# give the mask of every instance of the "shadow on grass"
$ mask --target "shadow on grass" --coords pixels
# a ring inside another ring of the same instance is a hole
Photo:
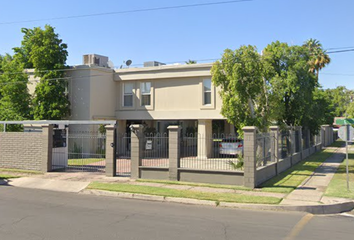
[[[264,191],[269,191],[289,193],[301,184],[307,177],[311,176],[314,172],[322,163],[334,153],[335,149],[325,149],[310,156],[306,159],[300,162],[283,172],[271,179],[261,185],[260,188]],[[338,141],[331,145],[331,147],[342,146],[344,142]],[[325,172],[334,171],[334,168],[328,167]]]

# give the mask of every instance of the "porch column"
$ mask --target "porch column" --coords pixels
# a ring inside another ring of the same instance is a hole
[[[212,145],[212,120],[198,120],[198,158],[202,158],[205,159],[209,157],[211,157]]]
[[[180,134],[180,126],[170,126],[168,127],[169,133],[169,179],[173,181],[178,181],[178,169],[180,166],[180,142],[179,138]]]
[[[117,123],[117,143],[117,149],[118,155],[126,152],[127,145],[126,138],[124,138],[127,133],[126,132],[126,120],[118,120]]]
[[[131,132],[131,177],[132,179],[136,179],[140,178],[140,171],[139,167],[141,166],[142,155],[143,151],[143,125],[139,124],[135,124],[130,126]]]

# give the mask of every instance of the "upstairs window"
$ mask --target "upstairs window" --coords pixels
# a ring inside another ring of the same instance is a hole
[[[141,96],[141,106],[150,106],[151,104],[151,82],[144,82],[140,84]]]
[[[133,107],[133,92],[134,84],[132,83],[124,83],[123,102],[123,106],[126,107]]]
[[[211,79],[207,79],[203,80],[203,105],[210,105],[211,103]]]

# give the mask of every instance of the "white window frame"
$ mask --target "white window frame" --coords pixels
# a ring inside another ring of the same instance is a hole
[[[141,82],[140,85],[140,106],[143,107],[150,107],[152,104],[152,83],[147,81],[148,82]],[[142,85],[147,83],[151,84],[150,85],[150,92],[148,93],[143,93],[142,89],[143,89]],[[143,96],[149,96],[150,98],[150,104],[148,105],[143,105]]]
[[[212,90],[212,84],[211,79],[203,79],[202,86],[202,102],[203,104],[201,105],[206,106],[211,106],[212,104],[212,95],[213,97]],[[210,81],[210,89],[209,91],[205,91],[205,83],[206,81]],[[210,103],[205,103],[206,99],[205,98],[205,93],[209,93],[210,95]]]
[[[127,108],[133,108],[134,106],[134,83],[123,83],[122,92],[122,107]],[[125,106],[125,96],[131,96],[132,100],[132,105],[130,106]],[[130,93],[125,93],[125,86],[129,84],[132,85],[132,92]]]

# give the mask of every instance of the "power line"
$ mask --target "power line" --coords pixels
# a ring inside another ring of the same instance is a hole
[[[340,47],[330,48],[325,49],[327,50],[331,50],[344,49],[354,48],[354,46],[349,46],[351,47]]]
[[[46,79],[38,79],[23,81],[4,82],[0,82],[0,85],[16,84],[31,83],[47,81],[67,80],[80,80],[80,78],[84,78],[95,77],[107,76],[108,75],[97,74],[95,75],[88,75],[78,76],[72,77],[72,76],[56,78]]]
[[[340,73],[322,73],[320,74],[325,75],[340,76],[354,76],[354,74],[350,74]]]
[[[328,54],[337,53],[350,52],[354,51],[354,47],[353,49],[342,50],[334,51],[330,51],[326,53]]]
[[[84,69],[72,68],[65,68],[65,69],[39,70],[35,71],[38,73],[55,72],[65,72],[79,70],[91,70],[88,68],[89,69],[82,68]],[[34,75],[34,72],[29,72],[26,71],[22,72],[10,72],[0,73],[0,77],[2,75],[10,75],[25,74],[29,74],[33,73]],[[218,60],[220,60],[220,58],[211,58],[207,59],[192,59],[193,61],[200,62],[204,62],[209,61],[214,62]],[[331,51],[327,52],[328,54],[337,53],[350,52],[354,51],[354,47],[353,49],[340,50],[336,51]],[[176,61],[164,62],[166,64],[183,63],[189,60],[178,60],[180,61]],[[133,64],[130,66],[142,66],[145,64],[141,63],[139,64]],[[119,69],[121,67],[119,66],[113,66],[116,68],[111,70]],[[326,50],[331,49],[335,49],[335,48],[329,48]],[[348,47],[342,47],[345,48],[350,48]],[[337,48],[336,49],[340,49],[341,48]]]
[[[48,18],[38,19],[26,20],[7,22],[0,22],[0,25],[7,25],[21,23],[26,23],[44,21],[56,20],[73,19],[78,18],[95,17],[107,15],[114,15],[143,12],[156,11],[175,9],[187,8],[198,7],[216,5],[231,4],[233,3],[250,2],[255,0],[234,0],[232,1],[211,2],[209,3],[190,4],[184,5],[168,6],[164,7],[148,8],[141,9],[127,10],[110,12],[89,14],[58,17]]]

